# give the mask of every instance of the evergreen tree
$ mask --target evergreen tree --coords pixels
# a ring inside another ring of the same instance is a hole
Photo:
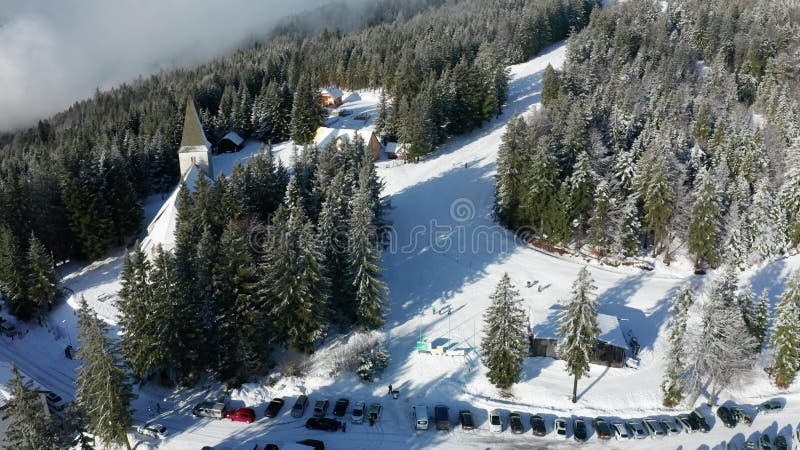
[[[780,297],[780,301],[776,308],[774,328],[770,344],[774,352],[774,364],[772,374],[776,383],[779,387],[786,388],[791,385],[800,367],[800,270],[792,274],[787,282],[786,290]]]
[[[735,301],[736,276],[732,269],[726,268],[712,282],[701,311],[699,332],[687,346],[692,351],[689,358],[692,377],[691,391],[692,398],[689,404],[693,405],[702,382],[710,386],[709,402],[714,401],[718,393],[728,385],[738,381],[752,368],[755,354],[752,349],[756,348],[755,339],[751,336],[742,316],[741,310]]]
[[[589,156],[587,152],[581,152],[577,158],[568,181],[569,186],[570,204],[571,209],[570,216],[573,217],[577,216],[574,223],[577,228],[578,247],[580,247],[582,242],[585,228],[595,186],[595,179],[596,175],[590,167]]]
[[[640,243],[639,237],[641,225],[640,224],[638,210],[636,206],[638,200],[634,194],[626,198],[618,200],[611,205],[615,207],[610,213],[613,226],[613,247],[616,254],[624,258],[632,257],[638,255]]]
[[[750,209],[751,215],[750,222],[752,237],[751,261],[756,262],[766,260],[783,252],[786,241],[786,225],[784,216],[780,209],[780,203],[775,200],[769,188],[769,181],[761,178],[756,184],[752,207]]]
[[[589,229],[588,234],[589,245],[601,256],[606,252],[609,246],[609,219],[608,217],[611,206],[612,199],[609,191],[608,184],[605,180],[601,180],[595,188],[594,195],[594,204],[592,212],[588,222]]]
[[[155,300],[149,282],[151,266],[138,241],[134,248],[133,259],[127,251],[124,257],[122,269],[120,276],[121,285],[117,307],[119,312],[120,342],[120,353],[127,363],[136,379],[143,380],[163,364],[164,350],[159,344],[154,328],[155,322],[166,319],[162,317],[154,320],[153,312]]]
[[[321,105],[319,92],[315,92],[310,82],[306,80],[301,80],[295,93],[291,116],[291,136],[296,145],[307,145],[313,143],[314,136],[318,127],[323,126],[328,113]]]
[[[385,89],[381,89],[381,93],[377,116],[374,122],[376,133],[379,134],[391,135],[390,114],[388,97]]]
[[[56,450],[60,449],[56,424],[49,412],[42,409],[48,408],[42,394],[33,388],[32,380],[25,380],[13,363],[11,370],[13,377],[8,383],[11,398],[8,404],[8,408],[3,414],[8,416],[9,423],[5,438],[6,448],[24,450]]]
[[[589,374],[589,363],[596,346],[596,340],[600,331],[597,321],[596,299],[595,295],[596,287],[590,273],[584,266],[579,273],[576,280],[573,284],[568,306],[559,315],[560,327],[558,333],[561,342],[559,346],[559,356],[566,361],[568,374],[574,376],[572,402],[577,403],[577,386],[578,380]]]
[[[384,296],[387,290],[386,286],[380,279],[380,252],[377,247],[377,230],[375,226],[375,201],[370,190],[370,178],[374,178],[374,171],[369,170],[372,165],[371,161],[365,163],[361,173],[359,189],[356,193],[351,206],[352,212],[349,223],[350,235],[350,249],[351,253],[350,270],[353,282],[355,309],[358,324],[367,329],[379,329],[384,323],[385,303]]]
[[[751,315],[751,320],[750,327],[757,343],[757,349],[760,350],[766,341],[769,324],[769,303],[768,290],[764,289],[759,297],[757,307],[754,302],[752,309],[756,310]]]
[[[263,372],[267,366],[267,357],[266,346],[270,339],[266,317],[267,310],[261,302],[255,291],[257,279],[254,262],[249,247],[249,230],[245,223],[231,221],[224,231],[220,241],[218,258],[213,270],[213,278],[216,296],[232,306],[233,314],[225,319],[232,322],[235,334],[233,341],[234,354],[227,355],[226,359],[232,358],[232,366],[228,370],[237,369],[236,375],[244,379]]]
[[[511,283],[509,276],[505,273],[490,298],[492,303],[487,309],[484,315],[484,336],[481,343],[481,359],[484,365],[489,369],[487,376],[494,385],[501,389],[506,389],[518,382],[522,369],[522,362],[528,351],[528,322],[526,314],[522,308],[519,293]]]
[[[667,227],[673,214],[675,193],[671,180],[671,176],[666,154],[658,146],[652,145],[645,153],[636,168],[634,183],[637,193],[643,202],[644,210],[644,217],[648,230],[653,232],[653,257],[657,254],[661,247],[666,244]]]
[[[526,188],[526,177],[522,174],[528,164],[528,147],[526,143],[526,124],[523,117],[514,117],[509,120],[498,151],[497,169],[495,189],[495,215],[501,224],[512,229],[519,227],[523,222],[521,202]]]
[[[787,159],[786,163],[787,169],[784,174],[783,182],[780,188],[780,200],[782,208],[788,219],[788,237],[791,244],[796,247],[800,241],[800,135],[794,139],[791,147],[786,151]]]
[[[673,407],[680,403],[683,398],[685,387],[683,376],[686,369],[686,345],[685,340],[687,321],[690,308],[694,302],[694,293],[690,285],[686,284],[674,298],[671,310],[673,315],[670,321],[669,341],[670,345],[669,358],[661,386],[664,406]]]
[[[717,196],[713,180],[706,171],[702,171],[698,174],[695,201],[692,208],[688,239],[688,249],[690,254],[694,256],[695,268],[700,268],[707,263],[715,266],[717,261],[716,254],[716,237],[718,229],[717,220],[719,209],[716,197]]]
[[[28,279],[26,284],[27,286],[27,296],[33,311],[42,311],[51,305],[56,293],[56,287],[57,279],[55,271],[55,265],[51,256],[47,251],[42,243],[37,238],[33,231],[28,242],[27,262],[26,267]]]
[[[345,323],[353,323],[356,319],[356,305],[354,301],[353,282],[352,275],[349,269],[349,265],[353,258],[351,254],[349,222],[350,210],[351,186],[346,182],[344,172],[339,171],[333,178],[327,189],[317,229],[319,237],[322,256],[322,274],[330,283],[330,298],[331,306],[338,314],[332,316],[333,319]]]
[[[108,327],[90,310],[86,300],[82,299],[78,317],[79,339],[80,345],[77,356],[81,363],[76,383],[76,400],[87,412],[88,430],[107,445],[122,445],[131,450],[131,446],[126,431],[133,425],[131,405],[134,395],[124,368],[117,359],[114,342],[108,335]]]
[[[548,64],[544,71],[542,78],[541,100],[543,107],[549,107],[558,98],[560,87],[560,81],[557,73],[552,66],[553,65]]]

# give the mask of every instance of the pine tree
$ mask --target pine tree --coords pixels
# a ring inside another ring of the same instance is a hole
[[[784,180],[780,188],[780,202],[789,224],[788,233],[788,238],[792,245],[796,247],[800,241],[800,135],[793,140],[791,148],[787,149],[786,153],[787,157],[786,163],[787,169],[784,174]]]
[[[683,376],[686,369],[686,355],[685,338],[689,309],[694,302],[694,293],[689,283],[678,292],[674,298],[671,310],[673,315],[670,321],[669,341],[670,345],[669,358],[661,386],[664,406],[671,407],[675,406],[681,402],[683,398],[685,387]]]
[[[333,315],[333,320],[338,320],[344,323],[352,323],[356,318],[352,276],[349,270],[349,264],[352,259],[350,243],[350,233],[348,221],[350,214],[349,200],[352,195],[351,191],[352,187],[346,182],[344,172],[339,171],[328,185],[317,228],[322,256],[322,274],[329,282],[331,307],[340,314]]]
[[[153,314],[154,302],[153,294],[149,282],[151,266],[138,241],[134,248],[133,259],[127,251],[124,257],[122,269],[120,276],[121,286],[117,307],[119,312],[120,342],[120,352],[127,363],[136,379],[144,380],[163,363],[164,351],[159,344],[154,328],[155,322]],[[160,316],[157,320],[165,320]]]
[[[689,227],[688,246],[689,253],[694,256],[694,267],[698,269],[707,263],[715,267],[717,261],[716,252],[716,240],[718,229],[717,219],[719,212],[719,206],[717,202],[714,181],[704,169],[698,174],[695,201],[692,208],[691,219]]]
[[[638,210],[636,205],[638,201],[634,193],[626,198],[620,199],[612,203],[613,209],[610,213],[613,226],[612,247],[618,255],[624,258],[632,257],[638,254],[640,246],[640,241],[639,237],[641,228]]]
[[[541,101],[543,106],[548,107],[558,98],[560,87],[560,81],[558,75],[552,66],[548,64],[544,71],[542,78]]]
[[[51,256],[46,250],[43,244],[37,238],[32,231],[28,244],[27,261],[26,268],[28,273],[27,288],[27,296],[33,310],[36,311],[42,311],[50,306],[56,293],[56,287],[57,279],[55,271],[55,265]]]
[[[77,356],[81,363],[76,382],[76,400],[87,412],[88,430],[107,445],[122,445],[131,450],[131,446],[126,431],[133,425],[131,401],[135,398],[125,370],[116,357],[116,350],[113,340],[108,337],[108,327],[90,310],[86,301],[82,298],[78,318],[79,333],[78,338],[80,345]]]
[[[643,202],[645,222],[648,230],[653,232],[653,255],[654,257],[664,244],[667,233],[667,227],[673,214],[675,193],[671,180],[671,176],[666,154],[658,146],[652,145],[645,153],[636,168],[634,183],[636,191]]]
[[[374,175],[367,165],[372,166],[371,161],[364,165],[360,179],[360,186],[354,197],[351,208],[352,212],[349,223],[350,233],[350,249],[351,253],[350,270],[353,282],[355,309],[358,324],[367,329],[379,329],[384,323],[384,315],[386,307],[384,297],[388,287],[380,280],[380,252],[377,247],[378,243],[377,230],[375,226],[375,201],[370,190],[370,175]]]
[[[780,297],[780,301],[776,308],[774,328],[770,344],[775,354],[775,359],[772,374],[777,386],[787,389],[792,383],[800,367],[800,271],[796,271],[789,278],[786,289]]]
[[[559,356],[566,361],[568,374],[574,376],[572,402],[577,403],[577,388],[578,380],[589,374],[589,364],[596,345],[596,340],[600,331],[597,321],[596,299],[595,295],[596,287],[590,273],[584,266],[579,273],[576,280],[573,284],[568,306],[559,315],[560,327],[558,333],[561,342],[559,346]]]
[[[489,369],[487,376],[494,385],[501,389],[507,389],[519,380],[522,369],[522,362],[528,351],[528,319],[522,307],[519,293],[511,283],[509,276],[505,273],[490,298],[492,302],[484,314],[484,336],[481,343],[481,359],[484,365]]]
[[[570,217],[576,217],[575,225],[577,226],[577,237],[578,241],[577,246],[580,247],[582,242],[587,220],[589,207],[590,207],[595,186],[595,181],[596,175],[592,170],[590,166],[588,153],[584,151],[579,154],[573,167],[572,173],[568,179],[571,211]]]
[[[526,124],[523,117],[515,117],[509,120],[498,151],[497,172],[495,190],[495,215],[501,224],[512,229],[519,227],[523,222],[521,207],[521,202],[525,194],[524,168],[528,165],[527,160],[528,156],[526,140]]]
[[[609,213],[612,201],[609,190],[608,184],[605,180],[601,180],[595,188],[594,195],[594,206],[588,222],[588,241],[595,251],[602,256],[607,251],[609,244]]]
[[[785,218],[780,209],[780,203],[775,200],[770,190],[768,180],[762,179],[757,182],[750,211],[751,215],[750,221],[752,240],[751,263],[766,260],[783,252],[786,241],[786,227]]]
[[[391,127],[389,126],[390,114],[388,102],[388,97],[385,89],[381,89],[381,93],[377,116],[374,123],[376,132],[378,134],[382,134],[391,135]]]
[[[751,315],[751,319],[752,321],[750,325],[752,333],[756,340],[758,350],[761,349],[766,341],[769,324],[769,293],[768,289],[764,289],[759,297],[757,306],[753,306],[754,311]]]
[[[752,368],[755,354],[752,349],[756,348],[756,341],[750,334],[735,298],[736,276],[733,270],[726,268],[712,282],[701,311],[699,332],[687,346],[692,351],[689,359],[692,378],[691,392],[693,397],[689,404],[693,405],[702,382],[710,386],[709,402],[713,402],[718,393],[731,383],[737,382]]]
[[[306,80],[301,79],[296,90],[291,115],[291,136],[296,145],[307,145],[313,143],[314,136],[318,127],[324,125],[327,112],[321,105],[319,97],[319,92],[315,92],[310,83]]]
[[[8,408],[3,414],[8,416],[9,423],[5,438],[6,448],[22,450],[59,450],[59,445],[57,428],[52,416],[46,411],[47,405],[40,392],[36,391],[31,380],[25,380],[13,363],[11,370],[13,377],[8,383],[11,399],[8,403]]]

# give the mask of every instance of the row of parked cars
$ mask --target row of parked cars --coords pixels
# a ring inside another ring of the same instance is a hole
[[[551,425],[545,416],[537,414],[530,415],[529,423],[533,435],[543,437],[552,429],[555,437],[566,439],[570,428],[574,439],[580,442],[588,440],[590,436],[589,427],[593,428],[599,440],[608,440],[614,438],[619,440],[630,439],[639,439],[665,436],[685,432],[708,432],[711,428],[702,413],[697,410],[690,413],[666,418],[657,418],[631,419],[624,421],[610,421],[600,417],[591,420],[583,418],[556,418]],[[514,434],[524,434],[526,429],[520,412],[510,412],[505,418],[500,410],[490,410],[489,415],[489,429],[493,432],[503,432],[506,427]],[[431,418],[425,405],[414,405],[411,412],[415,430],[429,430]],[[435,405],[433,417],[437,431],[446,431],[450,429],[449,408],[445,405]],[[476,428],[473,413],[468,409],[463,409],[458,412],[458,420],[462,429],[469,430]]]
[[[225,402],[205,401],[196,406],[193,410],[194,415],[200,417],[207,417],[219,419],[227,418],[233,421],[252,423],[257,419],[254,409],[246,407],[228,410]],[[331,431],[336,431],[342,427],[343,421],[326,417],[331,404],[329,399],[324,398],[315,400],[312,416],[306,422],[306,427],[316,429]],[[380,419],[382,411],[382,404],[378,402],[368,404],[364,401],[356,401],[350,413],[349,421],[356,424],[362,423],[366,420],[373,424]],[[310,402],[306,395],[300,395],[293,404],[290,415],[295,418],[302,418],[305,414]],[[339,398],[333,405],[331,413],[335,417],[343,418],[347,415],[350,404],[350,400],[346,398]],[[273,418],[277,416],[285,405],[285,400],[281,398],[274,398],[266,407],[264,417]]]

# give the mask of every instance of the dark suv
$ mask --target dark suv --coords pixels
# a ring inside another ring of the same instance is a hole
[[[443,405],[436,405],[434,409],[434,414],[436,422],[436,426],[437,430],[442,431],[449,431],[450,425],[449,414],[449,410],[447,406]]]
[[[718,417],[723,423],[726,427],[730,428],[734,428],[737,424],[737,420],[730,408],[725,406],[721,406],[717,408],[716,413]]]

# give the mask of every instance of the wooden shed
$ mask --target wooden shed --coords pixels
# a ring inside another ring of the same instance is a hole
[[[215,148],[218,153],[235,152],[239,150],[243,147],[245,140],[234,131],[230,131],[221,139],[216,144]]]
[[[598,313],[598,325],[601,330],[596,342],[591,358],[591,363],[613,367],[623,367],[627,356],[628,346],[617,317],[605,314]],[[533,326],[530,341],[530,356],[549,357],[558,358],[558,350],[559,340],[557,333],[559,325],[556,319],[557,314],[550,314],[548,321]]]
[[[340,89],[333,87],[322,89],[321,94],[322,107],[336,107],[340,106],[343,102],[343,93]]]

